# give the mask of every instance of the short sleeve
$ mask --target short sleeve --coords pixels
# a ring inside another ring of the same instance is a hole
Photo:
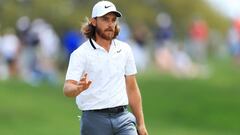
[[[85,63],[86,59],[85,61],[85,57],[83,57],[83,55],[76,53],[78,52],[73,52],[70,57],[69,63],[67,71],[65,80],[72,80],[79,81],[84,71]]]
[[[133,75],[137,73],[137,71],[134,57],[131,49],[129,45],[126,52],[127,59],[126,60],[125,71],[125,75]]]

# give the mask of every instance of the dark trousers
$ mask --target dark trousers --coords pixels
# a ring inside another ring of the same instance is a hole
[[[136,124],[136,119],[134,115],[130,112],[127,111],[127,109],[122,110],[124,111],[118,112],[108,112],[107,110],[101,111],[83,111],[80,126],[81,124],[81,135],[137,135]]]

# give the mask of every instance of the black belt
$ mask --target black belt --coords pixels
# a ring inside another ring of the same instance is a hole
[[[123,112],[127,109],[127,105],[123,106],[121,106],[110,108],[99,109],[93,110],[89,110],[92,111],[96,112],[109,113],[119,113]]]

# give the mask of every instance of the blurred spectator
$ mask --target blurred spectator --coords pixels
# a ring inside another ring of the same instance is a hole
[[[157,27],[157,31],[155,33],[156,46],[155,53],[155,58],[156,64],[160,70],[164,71],[165,72],[172,72],[174,68],[174,58],[172,53],[171,46],[173,46],[173,30],[171,16],[170,18],[169,14],[162,12],[161,14],[160,12],[156,18]]]
[[[6,62],[7,66],[7,70],[8,68],[6,75],[5,73],[7,79],[8,74],[11,77],[13,77],[17,75],[18,73],[18,66],[17,64],[19,56],[20,43],[18,38],[15,34],[14,29],[10,28],[5,30],[4,34],[1,39],[1,44],[0,49],[3,59]]]
[[[54,84],[58,83],[58,71],[57,64],[59,55],[60,47],[60,42],[59,38],[57,34],[54,30],[52,26],[43,19],[37,19],[35,20],[34,20],[32,24],[33,24],[32,30],[37,34],[39,40],[39,44],[37,52],[37,58],[38,66],[37,68],[38,72],[36,72],[38,76],[38,80],[40,77],[40,81],[42,80],[46,80],[52,84]]]
[[[192,57],[194,61],[198,63],[205,64],[207,60],[207,51],[208,33],[208,27],[206,23],[203,19],[199,18],[197,18],[193,20],[189,28],[189,39],[190,37],[189,52],[190,56]]]
[[[233,21],[233,25],[230,28],[228,32],[228,42],[232,56],[233,56],[234,60],[235,63],[240,65],[240,19],[238,20]]]
[[[190,78],[197,77],[198,74],[199,76],[199,71],[198,66],[194,63],[189,55],[185,52],[184,45],[180,43],[177,46],[176,44],[177,48],[173,50],[174,64],[174,70],[173,72],[175,76],[180,77],[186,77]]]
[[[156,16],[157,29],[155,33],[155,38],[157,43],[157,47],[159,47],[163,46],[167,44],[171,44],[171,43],[173,39],[174,32],[173,30],[171,17],[166,13],[159,13],[157,17]]]
[[[130,43],[132,49],[136,64],[137,68],[140,72],[146,70],[147,67],[149,63],[149,54],[147,46],[148,42],[149,32],[147,28],[144,24],[136,24],[133,29],[133,39]]]
[[[179,78],[192,78],[201,77],[205,78],[208,77],[208,71],[205,66],[199,64],[192,61],[191,57],[187,54],[185,50],[184,45],[179,42],[180,43],[176,43],[173,45],[166,45],[162,47],[160,48],[162,49],[157,49],[155,55],[157,55],[156,58],[156,63],[160,71],[164,72],[165,73],[169,73]]]
[[[23,79],[33,85],[37,85],[38,84],[42,81],[46,80],[52,84],[56,84],[58,81],[58,70],[57,65],[59,54],[60,48],[60,44],[59,39],[56,33],[53,29],[52,26],[42,19],[35,19],[32,23],[29,18],[25,16],[26,17],[21,17],[17,22],[17,26],[18,34],[21,40],[22,46],[20,65]]]
[[[170,46],[166,46],[166,45],[160,48],[156,49],[155,54],[155,56],[156,64],[159,70],[164,72],[171,73],[172,73],[172,72],[174,69],[174,57],[170,48],[168,47]]]
[[[36,75],[34,75],[37,70],[37,48],[39,44],[39,39],[37,33],[32,30],[32,24],[29,17],[25,16],[23,16],[18,19],[16,23],[17,32],[20,39],[22,48],[21,51],[20,59],[19,63],[21,72],[21,76],[23,79],[24,80],[31,83],[31,84],[35,84],[34,80],[36,79],[33,79],[38,77],[33,77]]]
[[[9,74],[8,73],[8,69],[5,61],[2,54],[2,37],[0,34],[0,80],[4,80],[8,79]]]

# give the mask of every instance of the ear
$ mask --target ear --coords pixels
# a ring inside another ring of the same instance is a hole
[[[90,22],[93,26],[96,26],[96,20],[97,22],[96,18],[92,18],[91,17]]]

